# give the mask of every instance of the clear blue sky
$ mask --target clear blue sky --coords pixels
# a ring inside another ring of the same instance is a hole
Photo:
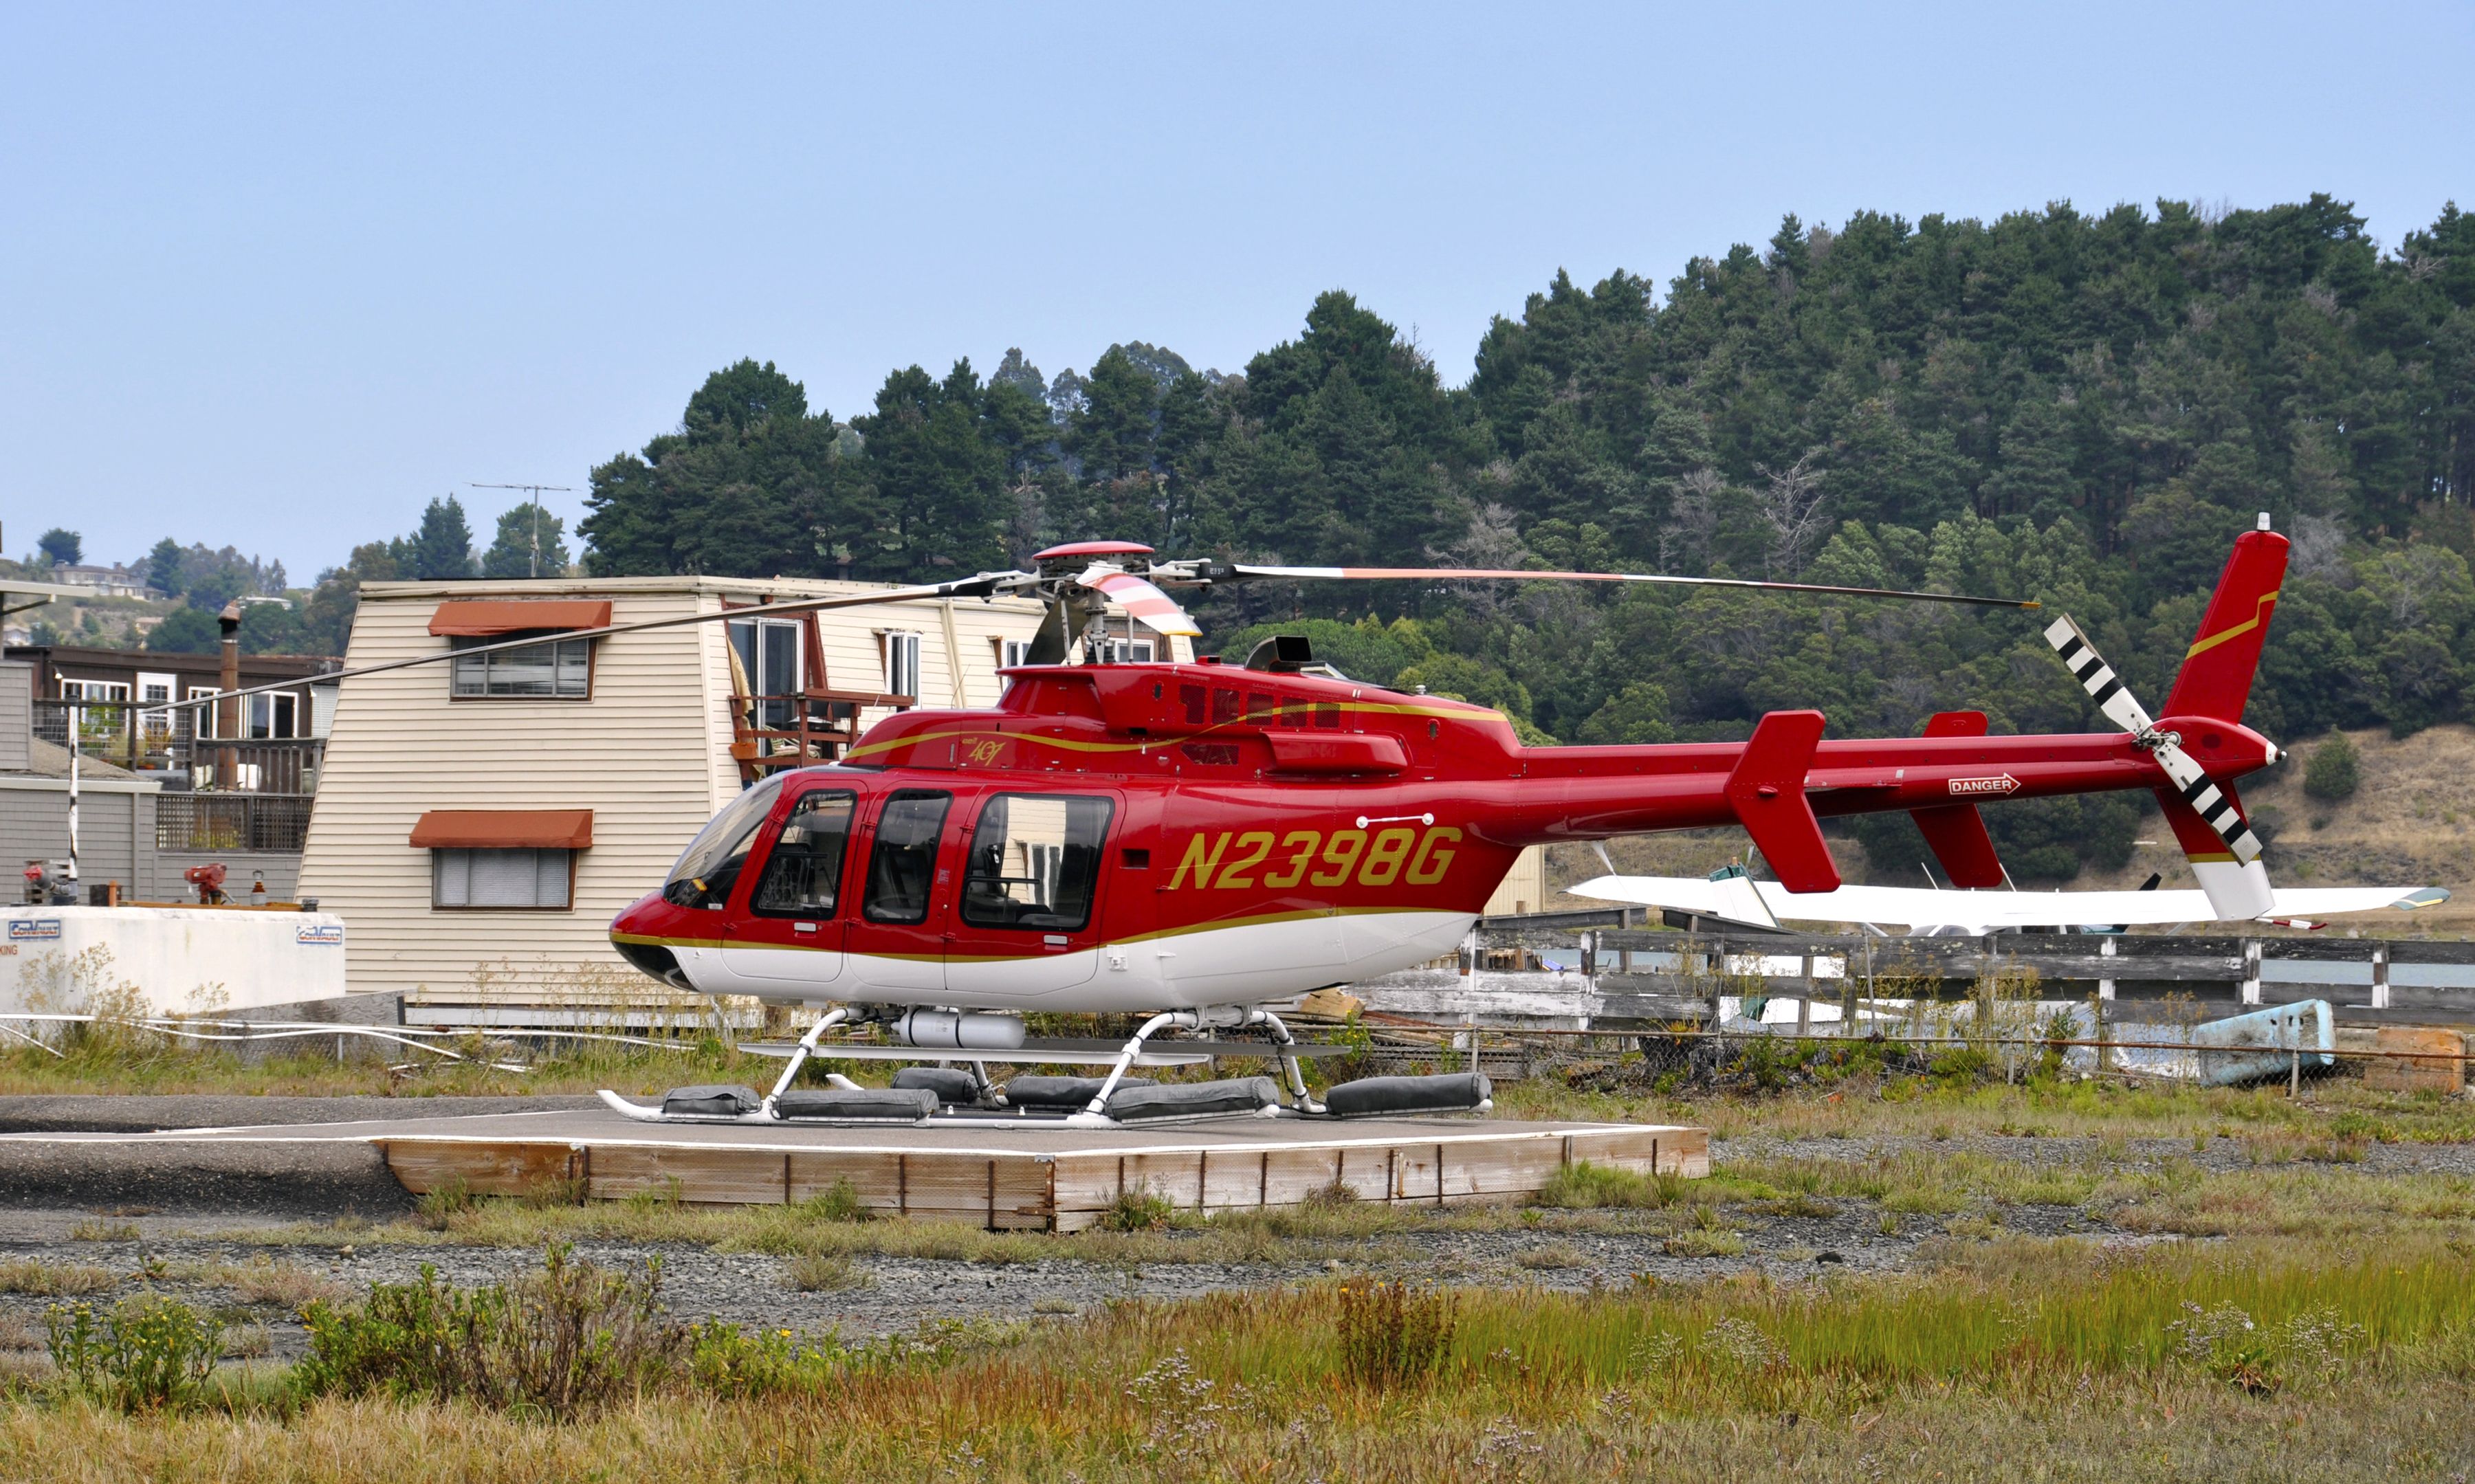
[[[1144,338],[1223,370],[1292,332],[1315,292],[1338,285],[1416,335],[1457,381],[1484,325],[1565,268],[1587,282],[1621,265],[1664,283],[1689,256],[1769,237],[1784,211],[1833,224],[1854,209],[1987,216],[2067,198],[2088,209],[2163,197],[2260,206],[2323,189],[2355,202],[2386,244],[2474,193],[2463,95],[2475,53],[2475,9],[2462,3],[2324,6],[1286,6],[741,8],[621,6],[10,7],[0,11],[0,507],[11,555],[54,523],[83,530],[92,557],[133,559],[165,533],[282,558],[300,582],[362,541],[408,531],[425,500],[476,480],[585,484],[589,466],[671,426],[705,373],[744,354],[775,360],[838,417],[862,411],[889,368],[968,356],[985,372],[1014,344],[1049,374]],[[464,491],[478,526],[515,497]]]

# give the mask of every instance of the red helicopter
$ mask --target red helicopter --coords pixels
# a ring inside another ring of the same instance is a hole
[[[1792,892],[1840,886],[1821,816],[1909,810],[1955,887],[1997,888],[2006,879],[1976,805],[1983,799],[2153,789],[2221,916],[2257,916],[2273,903],[2231,780],[2279,760],[2280,748],[2240,722],[2288,556],[2265,517],[2235,547],[2160,718],[2142,709],[2066,616],[2046,634],[2119,732],[1994,737],[1979,712],[1940,713],[1917,739],[1824,741],[1820,711],[1770,712],[1744,743],[1528,747],[1492,709],[1356,681],[1316,661],[1302,638],[1269,638],[1240,663],[1070,663],[1077,631],[1097,657],[1109,602],[1164,635],[1200,634],[1168,591],[1254,579],[1618,581],[1753,588],[2030,609],[2034,601],[1652,574],[1273,567],[1156,560],[1142,545],[1089,542],[1040,552],[1036,569],[873,594],[773,604],[782,613],[916,598],[1032,594],[1049,605],[1037,643],[992,711],[909,711],[878,722],[837,763],[778,772],[746,789],[685,849],[666,882],[617,915],[610,937],[630,963],[678,987],[834,1008],[808,1030],[773,1088],[683,1087],[652,1108],[602,1094],[628,1117],[696,1121],[1053,1116],[1094,1125],[1161,1117],[1334,1115],[1487,1107],[1483,1076],[1371,1079],[1311,1095],[1274,1002],[1452,954],[1525,845],[1739,824]],[[1125,1082],[1157,1033],[1261,1029],[1287,1080],[1288,1105],[1269,1079],[1151,1086]],[[1072,1060],[1025,1043],[1025,1011],[1152,1012],[1100,1079],[1016,1077],[997,1092],[984,1063]],[[827,1028],[874,1022],[892,1034],[885,1055],[969,1067],[904,1067],[890,1089],[792,1085]],[[718,613],[614,626],[577,638],[727,619]]]
[[[1937,715],[1920,739],[1825,742],[1819,711],[1767,714],[1745,743],[1530,748],[1488,708],[1356,682],[1316,662],[1303,639],[1267,639],[1241,664],[1064,664],[1074,613],[1093,621],[1110,598],[1163,634],[1199,633],[1164,588],[1256,578],[1681,580],[1638,575],[1409,569],[1273,568],[1156,562],[1137,544],[1088,543],[1042,551],[1033,580],[976,578],[937,592],[1039,591],[1052,605],[1040,645],[993,711],[913,711],[880,721],[838,764],[780,773],[748,789],[688,846],[667,883],[613,921],[612,941],[641,969],[710,992],[867,1006],[900,1043],[955,1057],[1023,1055],[1023,1011],[1154,1011],[1098,1084],[1010,1086],[1017,1116],[1031,1095],[1090,1120],[1268,1109],[1277,1094],[1238,1083],[1157,1091],[1129,1106],[1118,1083],[1158,1031],[1262,1026],[1283,1049],[1289,1035],[1262,1003],[1406,967],[1454,952],[1525,845],[1740,823],[1791,891],[1831,890],[1841,883],[1818,817],[1888,809],[1911,810],[1955,886],[1998,888],[2006,879],[1976,807],[1979,799],[2154,788],[2211,894],[2270,901],[2230,781],[2282,755],[2240,721],[2285,563],[2287,542],[2263,528],[2241,536],[2161,719],[2146,716],[2066,617],[2047,635],[2120,733],[1990,738],[1981,712]],[[1298,1112],[1480,1106],[1486,1090],[1470,1078],[1411,1079],[1311,1098],[1293,1058],[1283,1058]],[[747,1107],[674,1097],[669,1113],[762,1119],[836,1102],[789,1102],[796,1057],[772,1094]],[[1943,595],[1861,592],[1858,596],[2001,604]],[[988,1101],[984,1076],[952,1100]],[[1813,584],[1725,584],[1849,594]]]

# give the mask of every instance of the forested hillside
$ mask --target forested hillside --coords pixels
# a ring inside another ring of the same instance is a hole
[[[680,427],[594,471],[584,562],[596,573],[705,572],[911,578],[1012,565],[1051,541],[1099,536],[1142,540],[1169,552],[1305,563],[1427,561],[1776,575],[2038,596],[2070,610],[2151,698],[2161,697],[2229,541],[2266,509],[2297,545],[2252,720],[2290,741],[2343,724],[2407,731],[2468,714],[2470,476],[2475,476],[2475,222],[2455,208],[2385,254],[2343,203],[2311,202],[2212,216],[2176,203],[2085,216],[2064,206],[1989,223],[1861,215],[1830,230],[1788,219],[1767,245],[1692,260],[1664,288],[1622,272],[1585,289],[1561,275],[1484,334],[1468,385],[1448,388],[1421,350],[1344,292],[1318,298],[1298,335],[1224,376],[1138,341],[1050,378],[1011,353],[993,372],[897,370],[868,407],[839,420],[769,362],[719,371],[689,402]],[[1257,624],[1311,620],[1322,645],[1356,674],[1469,695],[1561,742],[1740,737],[1765,708],[1820,705],[1840,734],[1912,731],[1936,708],[1981,706],[2000,730],[2080,726],[2094,718],[2027,617],[1832,600],[1534,586],[1249,589],[1200,611],[1216,642],[1242,646]],[[2126,852],[2136,817],[2128,803],[2067,801],[1994,812],[2020,874],[2050,878]]]

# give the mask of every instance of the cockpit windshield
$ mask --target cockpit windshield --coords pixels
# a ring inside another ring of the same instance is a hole
[[[680,856],[663,888],[664,899],[677,906],[718,909],[723,907],[739,873],[744,867],[756,836],[782,789],[786,776],[777,774],[746,790],[710,821]]]

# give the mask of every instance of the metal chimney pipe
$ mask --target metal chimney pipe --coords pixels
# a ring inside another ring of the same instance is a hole
[[[221,633],[219,688],[228,694],[240,689],[238,634],[242,609],[235,598],[217,615]],[[236,696],[217,702],[217,735],[228,742],[236,741],[241,733],[242,705]],[[220,750],[216,770],[216,785],[227,790],[236,787],[238,779],[238,750],[229,744]]]

